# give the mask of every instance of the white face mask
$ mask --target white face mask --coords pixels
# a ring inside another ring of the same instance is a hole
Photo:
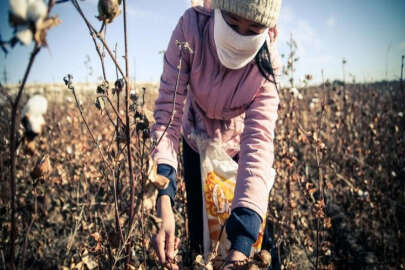
[[[238,33],[229,26],[224,19],[220,10],[215,8],[214,25],[214,39],[218,56],[221,64],[230,69],[239,69],[243,67],[253,60],[260,48],[262,47],[268,36],[268,28],[261,34],[245,36]]]

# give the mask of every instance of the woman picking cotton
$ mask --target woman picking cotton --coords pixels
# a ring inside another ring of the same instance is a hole
[[[257,240],[261,225],[266,215],[269,193],[274,181],[274,176],[271,172],[274,156],[273,139],[279,101],[277,90],[277,84],[281,63],[274,42],[277,35],[276,24],[282,0],[212,0],[212,9],[197,7],[188,9],[180,19],[173,33],[164,57],[164,67],[160,85],[159,95],[155,105],[154,116],[156,121],[151,131],[155,139],[164,134],[152,155],[158,166],[158,173],[171,179],[168,188],[160,191],[157,201],[157,211],[162,220],[161,228],[155,238],[155,246],[161,262],[165,264],[173,259],[176,242],[175,234],[175,222],[172,210],[176,188],[177,154],[181,135],[183,142],[184,177],[186,186],[189,237],[192,251],[201,254],[203,243],[203,192],[201,183],[200,158],[196,142],[190,134],[195,133],[202,134],[210,139],[222,141],[227,154],[238,162],[238,168],[232,210],[225,227],[232,247],[223,269],[235,269],[235,262],[245,260],[250,254],[252,245]],[[179,52],[178,44],[187,42],[191,50],[181,50],[182,65],[180,71],[174,110],[174,117],[166,133],[164,132],[172,114],[172,105],[178,74]]]

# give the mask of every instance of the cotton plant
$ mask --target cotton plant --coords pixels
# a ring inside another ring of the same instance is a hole
[[[101,21],[102,21],[107,24],[112,22],[113,21],[115,17],[119,16],[121,13],[120,7],[122,0],[99,0],[98,3],[98,9],[99,15],[96,17]]]
[[[39,45],[46,45],[46,31],[54,26],[58,25],[60,21],[56,16],[52,17],[48,17],[48,7],[43,0],[9,0],[10,7],[9,14],[9,23],[11,27],[15,28],[15,41],[18,41],[26,46],[30,45],[33,40]],[[15,42],[11,44],[15,46]]]

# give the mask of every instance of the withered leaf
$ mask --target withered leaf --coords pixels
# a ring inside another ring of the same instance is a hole
[[[42,46],[47,46],[46,38],[46,34],[48,30],[60,24],[61,23],[60,19],[56,16],[52,16],[54,17],[50,17],[43,20],[38,20],[38,21],[36,25],[36,29],[34,37],[35,42],[39,45]]]

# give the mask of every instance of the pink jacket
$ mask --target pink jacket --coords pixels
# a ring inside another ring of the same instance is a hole
[[[164,57],[164,67],[160,85],[159,96],[155,104],[154,116],[156,121],[152,128],[153,138],[159,138],[169,121],[171,111],[179,60],[179,51],[175,40],[182,42],[188,41],[193,51],[193,55],[184,50],[182,56],[183,60],[173,122],[154,153],[154,158],[159,164],[164,163],[177,168],[177,156],[180,133],[183,128],[183,135],[188,144],[197,152],[196,144],[187,137],[194,128],[205,133],[212,138],[218,138],[225,142],[227,152],[231,157],[239,152],[239,166],[234,200],[231,208],[246,207],[255,211],[263,218],[267,212],[268,195],[273,183],[269,172],[273,165],[274,153],[273,142],[279,99],[275,85],[264,79],[256,65],[253,61],[243,68],[238,70],[229,70],[222,65],[218,58],[213,37],[213,10],[196,7],[187,10],[181,18],[173,33]],[[270,49],[272,64],[276,74],[279,74],[281,63],[280,58],[273,44]],[[195,179],[197,185],[201,179]],[[194,113],[190,112],[191,107]]]

